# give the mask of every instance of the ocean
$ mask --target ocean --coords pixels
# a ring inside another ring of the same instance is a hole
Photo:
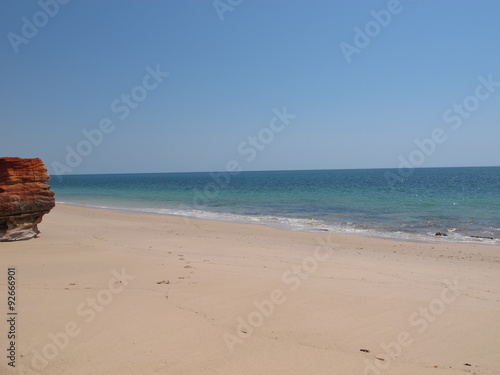
[[[431,240],[499,244],[500,240],[500,167],[470,167],[466,168],[415,168],[409,176],[403,178],[397,169],[277,171],[226,173],[203,173],[122,174],[54,176],[50,183],[56,194],[56,202],[62,204],[209,219],[233,222],[263,224],[291,230],[349,233],[406,240]],[[438,231],[447,236],[435,236]]]

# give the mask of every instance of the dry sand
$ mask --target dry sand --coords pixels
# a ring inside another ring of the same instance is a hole
[[[238,224],[72,207],[58,205],[42,222],[40,239],[0,245],[0,347],[1,351],[0,370],[1,374],[194,374],[490,374],[500,374],[500,246],[465,244],[400,242],[348,235],[286,231],[263,226]],[[16,267],[17,296],[16,339],[16,369],[7,366],[7,267]]]

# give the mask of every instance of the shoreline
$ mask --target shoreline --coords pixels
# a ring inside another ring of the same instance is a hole
[[[29,374],[82,375],[90,373],[123,374],[209,374],[260,373],[319,374],[399,374],[404,373],[435,374],[437,365],[444,375],[459,375],[471,368],[478,375],[493,374],[500,366],[496,350],[500,334],[500,246],[482,246],[478,244],[416,243],[369,238],[349,234],[315,233],[282,230],[266,226],[181,218],[172,216],[57,205],[42,221],[40,238],[0,244],[0,263],[17,269],[19,319],[18,324],[17,364],[32,370]],[[16,374],[4,362],[0,362],[1,373]],[[5,278],[0,278],[0,295],[6,292]],[[7,349],[5,339],[0,339],[0,350]]]
[[[261,222],[262,223],[246,221],[244,219],[238,220],[224,220],[221,218],[208,218],[169,213],[164,213],[137,209],[125,208],[105,207],[56,201],[57,205],[86,208],[91,209],[116,211],[137,214],[146,214],[174,217],[181,218],[185,220],[203,220],[214,221],[224,223],[231,223],[264,226],[286,231],[310,233],[328,233],[336,235],[350,235],[368,238],[415,243],[427,243],[431,244],[442,243],[446,243],[453,244],[457,243],[486,245],[487,246],[496,246],[500,245],[500,239],[496,238],[479,237],[471,236],[462,236],[462,240],[453,239],[450,235],[443,236],[439,236],[428,234],[427,237],[423,234],[407,234],[407,237],[401,236],[397,236],[395,232],[384,232],[366,233],[371,230],[353,230],[352,232],[331,230],[327,228],[314,228],[309,229],[303,228],[294,228],[290,226]]]

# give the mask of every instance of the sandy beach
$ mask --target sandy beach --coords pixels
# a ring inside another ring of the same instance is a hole
[[[500,374],[500,246],[468,244],[401,242],[357,236],[280,230],[264,226],[184,219],[179,217],[139,214],[58,205],[40,224],[41,236],[34,240],[0,244],[0,288],[2,321],[7,320],[7,268],[15,268],[17,298],[15,370],[3,354],[0,364],[2,374],[235,374]],[[7,326],[4,321],[0,338],[1,353],[8,352]]]

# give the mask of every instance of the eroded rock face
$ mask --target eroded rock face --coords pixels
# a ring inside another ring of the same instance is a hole
[[[12,241],[29,239],[35,237],[39,234],[38,225],[42,220],[43,215],[47,214],[55,205],[54,193],[46,182],[50,180],[47,169],[42,160],[37,158],[33,159],[9,158],[0,158],[0,241]]]

